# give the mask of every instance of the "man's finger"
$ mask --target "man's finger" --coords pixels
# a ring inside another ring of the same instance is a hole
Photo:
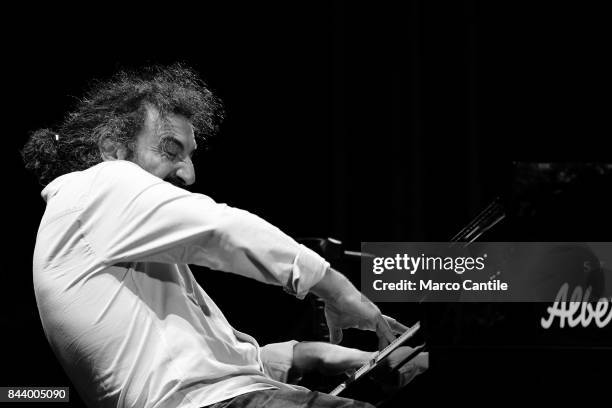
[[[382,316],[386,320],[390,327],[392,331],[396,334],[401,334],[410,329],[409,328],[409,327],[404,325],[393,318],[385,315]]]
[[[329,330],[330,338],[330,342],[333,344],[338,344],[342,341],[343,335],[342,329],[337,328],[329,326]]]
[[[385,319],[381,316],[377,323],[376,330],[377,335],[379,339],[379,350],[381,350],[394,340],[396,339],[389,325]]]
[[[378,340],[378,350],[380,351],[382,350],[390,344],[384,337],[379,337]]]

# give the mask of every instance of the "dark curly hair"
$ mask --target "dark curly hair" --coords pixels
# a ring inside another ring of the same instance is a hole
[[[86,169],[102,161],[99,146],[101,139],[108,138],[123,145],[131,152],[134,137],[144,124],[147,106],[153,106],[158,110],[162,119],[169,114],[179,114],[186,117],[192,124],[197,138],[204,141],[216,132],[223,117],[223,110],[220,102],[193,70],[181,64],[174,64],[170,66],[155,66],[143,68],[137,71],[122,71],[106,81],[97,81],[59,125],[56,132],[49,129],[40,129],[31,133],[21,153],[26,168],[35,173],[41,184],[45,185],[57,177],[67,173]]]

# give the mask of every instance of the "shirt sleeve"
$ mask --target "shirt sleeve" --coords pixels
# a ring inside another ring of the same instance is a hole
[[[293,348],[298,342],[294,340],[290,341],[279,343],[272,343],[261,347],[261,358],[264,368],[265,374],[272,378],[272,379],[286,383],[296,383],[300,378],[290,378],[290,372],[293,362]]]
[[[209,197],[179,188],[152,175],[133,163],[125,161],[104,162],[93,182],[85,203],[81,221],[85,237],[97,256],[107,265],[123,262],[157,262],[201,265],[212,269],[235,273],[267,283],[284,286],[285,290],[302,299],[312,286],[320,280],[330,265],[313,251],[300,244],[274,226],[254,214],[223,204],[217,203]]]

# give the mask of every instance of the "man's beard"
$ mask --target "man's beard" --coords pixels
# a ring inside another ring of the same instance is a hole
[[[180,178],[174,177],[169,177],[164,180],[180,188],[186,189],[187,187],[187,186]]]

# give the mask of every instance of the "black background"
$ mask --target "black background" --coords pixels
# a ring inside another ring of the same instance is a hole
[[[358,249],[360,241],[446,241],[505,187],[511,161],[611,161],[609,110],[609,33],[603,8],[564,2],[411,1],[407,2],[288,2],[204,4],[197,7],[176,4],[63,10],[34,8],[6,14],[3,30],[4,182],[5,249],[2,270],[3,288],[1,320],[2,354],[0,385],[69,385],[47,344],[39,322],[31,281],[31,258],[37,228],[44,206],[36,180],[23,169],[18,152],[32,130],[59,122],[91,79],[107,77],[120,68],[183,60],[197,70],[226,105],[227,118],[218,135],[196,162],[197,180],[193,190],[258,214],[294,237],[329,236],[342,240],[349,249]],[[287,339],[300,305],[279,290],[229,275],[197,269],[200,281],[238,329],[252,334],[262,342]],[[480,374],[499,378],[499,390],[509,393],[518,386],[501,362],[497,371]],[[410,306],[380,304],[382,310],[410,323],[415,318]],[[519,360],[527,371],[530,362],[512,352],[497,351],[500,361]],[[421,381],[420,397],[443,386],[432,378]],[[536,377],[545,395],[549,387],[547,366],[541,366]],[[601,359],[610,354],[573,350],[580,358]],[[574,382],[585,391],[591,377]],[[574,376],[581,366],[569,366],[567,376]],[[610,191],[593,191],[594,199]],[[569,355],[560,353],[553,358],[564,360]],[[595,389],[585,395],[597,397]]]

